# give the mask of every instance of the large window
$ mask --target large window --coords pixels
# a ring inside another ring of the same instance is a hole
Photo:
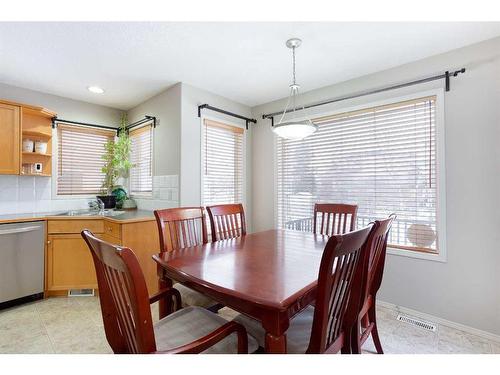
[[[205,119],[203,136],[202,151],[203,156],[202,165],[203,182],[202,197],[203,204],[207,205],[231,203],[241,203],[243,199],[243,129],[223,123]]]
[[[438,254],[438,210],[436,119],[436,96],[430,96],[417,99],[320,118],[313,120],[320,128],[315,134],[303,140],[293,141],[277,139],[277,222],[279,228],[296,228],[312,220],[313,205],[317,202],[337,202],[359,204],[357,227],[365,226],[374,219],[383,218],[394,212],[397,216],[388,241],[392,248]]]
[[[140,128],[130,131],[131,149],[130,161],[132,165],[130,172],[130,193],[136,195],[152,195],[152,179],[153,139],[153,129],[152,125],[147,125]]]
[[[112,131],[105,131],[93,128],[75,126],[63,124],[59,124],[57,128],[58,130],[58,158],[57,195],[87,195],[99,193],[104,179],[104,174],[100,171],[104,164],[102,157],[105,152],[105,145],[108,140],[114,139],[116,132]]]

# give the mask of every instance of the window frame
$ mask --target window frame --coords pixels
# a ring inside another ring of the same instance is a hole
[[[430,96],[436,96],[435,112],[436,140],[436,195],[437,199],[436,216],[436,223],[438,247],[438,253],[423,252],[416,250],[410,250],[387,246],[387,254],[441,262],[447,262],[446,232],[446,192],[445,149],[445,127],[444,104],[444,90],[441,88],[423,91],[420,91],[405,95],[393,96],[382,99],[376,99],[381,96],[378,94],[368,96],[366,101],[358,105],[342,106],[338,108],[312,114],[298,118],[298,120],[303,120],[309,117],[312,119],[340,114],[348,112],[371,108],[420,98]],[[277,160],[278,144],[278,136],[273,133],[274,137],[273,144],[274,188],[274,226],[277,227],[278,223],[278,164]]]
[[[53,172],[51,177],[52,183],[52,191],[51,200],[61,200],[96,199],[96,196],[100,193],[90,194],[70,194],[66,195],[62,194],[58,194],[58,182],[57,184],[59,169],[58,171],[59,155],[58,128],[57,125],[56,127],[52,129],[52,171],[55,171],[55,173]],[[103,130],[95,127],[73,124],[67,124],[72,126],[99,130]],[[117,133],[115,130],[114,140],[116,143]],[[64,122],[61,122],[61,126],[65,124]]]
[[[242,188],[242,203],[246,211],[247,209],[247,156],[247,132],[245,124],[239,124],[227,119],[206,115],[202,115],[200,118],[200,146],[201,150],[200,155],[200,205],[205,207],[204,196],[204,169],[205,149],[204,145],[205,131],[205,119],[211,121],[222,123],[234,127],[243,129],[242,150],[242,182],[241,180]]]
[[[129,176],[127,177],[127,181],[126,186],[127,184],[128,193],[131,198],[148,199],[152,199],[153,197],[154,183],[153,185],[154,173],[154,142],[155,138],[154,131],[155,127],[154,127],[152,122],[149,122],[130,130],[131,131],[138,130],[144,127],[149,126],[151,127],[151,176],[152,182],[151,180],[152,185],[151,192],[145,192],[133,193],[131,187],[131,175],[130,177],[131,169],[129,172]]]

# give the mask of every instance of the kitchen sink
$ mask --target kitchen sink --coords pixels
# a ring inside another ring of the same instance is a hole
[[[94,210],[73,210],[61,213],[56,216],[100,216],[111,217],[123,214],[126,211],[120,210],[114,210],[106,209],[101,212]]]

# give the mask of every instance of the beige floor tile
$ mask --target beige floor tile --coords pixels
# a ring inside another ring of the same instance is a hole
[[[491,342],[492,352],[494,354],[500,354],[500,342]]]
[[[112,353],[105,337],[98,297],[73,297],[71,298],[52,298],[6,310],[0,311],[0,353]],[[500,343],[490,341],[474,335],[444,326],[439,326],[436,334],[396,320],[397,311],[378,306],[377,311],[377,320],[383,348],[386,354],[437,353],[500,353]],[[220,310],[219,314],[230,321],[239,313],[226,307]],[[375,349],[371,337],[363,345],[363,353],[374,353]],[[158,321],[158,303],[150,305],[154,322]]]
[[[440,326],[438,333],[439,338],[438,343],[438,353],[445,354],[487,354],[492,352],[491,343],[487,340],[477,336],[452,328],[445,326]]]
[[[51,342],[47,334],[43,333],[39,334],[21,336],[17,335],[11,338],[7,341],[0,341],[0,353],[21,354],[48,354],[55,353]]]

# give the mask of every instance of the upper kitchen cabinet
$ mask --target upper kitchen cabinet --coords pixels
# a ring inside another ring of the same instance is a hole
[[[41,107],[5,101],[0,101],[0,128],[2,132],[2,137],[0,137],[0,174],[13,174],[30,175],[51,176],[52,172],[52,118],[57,114],[53,112]]]
[[[1,133],[0,138],[0,174],[20,174],[20,137],[21,107],[0,102],[0,129]]]

